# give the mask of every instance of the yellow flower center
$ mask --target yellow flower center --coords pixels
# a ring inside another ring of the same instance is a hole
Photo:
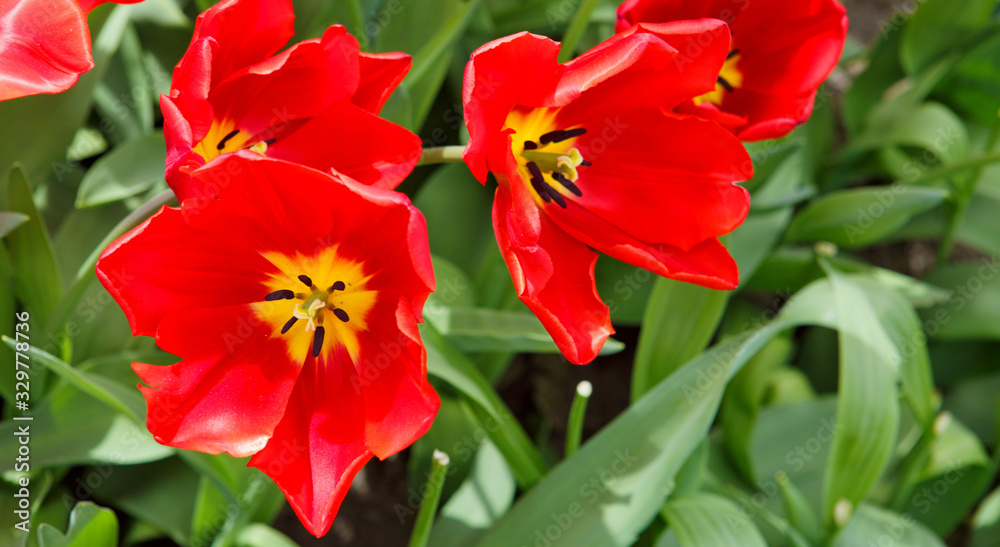
[[[255,135],[243,130],[237,129],[234,122],[230,120],[216,120],[210,127],[208,132],[203,140],[194,146],[194,150],[208,162],[222,154],[243,149],[248,149],[265,155],[268,145],[273,143],[275,139],[261,139],[259,135]]]
[[[707,102],[720,106],[724,99],[725,93],[741,87],[743,83],[743,76],[737,65],[738,65],[740,58],[739,50],[732,50],[729,54],[723,66],[717,79],[715,90],[704,94],[693,99],[696,104],[701,104]]]
[[[362,264],[340,257],[337,252],[337,246],[332,246],[311,257],[300,254],[288,255],[277,252],[262,253],[264,257],[278,268],[278,273],[271,275],[262,291],[264,301],[252,305],[258,318],[272,325],[275,337],[286,339],[290,358],[300,360],[310,353],[315,357],[331,353],[338,347],[343,346],[353,360],[357,360],[359,353],[358,333],[367,330],[366,316],[376,301],[377,291],[365,288],[371,276],[366,276]]]
[[[549,203],[554,201],[563,208],[567,207],[567,199],[572,195],[580,197],[583,193],[575,183],[579,177],[578,167],[591,165],[574,145],[579,137],[587,133],[585,128],[558,129],[556,125],[558,109],[514,107],[505,122],[505,129],[513,130],[512,151],[518,163],[518,171],[522,179],[528,182],[537,202]]]

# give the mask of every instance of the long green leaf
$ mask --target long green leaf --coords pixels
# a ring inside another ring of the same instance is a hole
[[[899,353],[886,333],[861,288],[831,268],[827,269],[832,288],[839,332],[840,366],[836,428],[825,477],[824,524],[829,530],[842,526],[851,511],[860,505],[888,465],[898,432],[900,411],[897,399],[896,380],[898,373]],[[848,514],[842,515],[845,501]]]
[[[655,284],[643,318],[632,377],[632,401],[637,400],[683,364],[702,351],[707,346],[721,319],[729,293],[710,289],[674,280],[659,278]]]
[[[675,533],[682,547],[713,547],[727,545],[745,547],[763,547],[767,545],[753,521],[746,517],[744,510],[728,499],[718,495],[706,493],[695,493],[673,498],[664,506],[663,513],[670,527]]]

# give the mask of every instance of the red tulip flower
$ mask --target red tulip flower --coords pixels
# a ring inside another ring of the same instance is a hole
[[[108,0],[0,0],[0,56],[0,101],[37,94],[52,94],[64,91],[76,83],[79,76],[93,68],[90,38],[86,17],[92,8]],[[118,4],[134,3],[142,0],[117,0]]]
[[[480,182],[492,171],[498,183],[493,210],[494,231],[520,298],[541,320],[566,358],[580,364],[592,361],[612,331],[608,310],[597,294],[593,274],[597,250],[660,275],[718,289],[731,289],[738,284],[736,264],[717,238],[738,226],[748,213],[749,193],[732,182],[748,179],[753,168],[741,143],[719,125],[694,117],[665,112],[660,105],[672,106],[711,90],[729,49],[728,31],[722,21],[706,20],[659,25],[640,25],[614,37],[566,64],[557,63],[558,43],[525,32],[491,42],[474,52],[465,72],[464,113],[471,137],[463,158]],[[683,58],[681,51],[700,42],[709,43],[704,54],[694,59]]]
[[[383,459],[410,445],[429,428],[440,402],[426,378],[426,355],[417,330],[423,305],[434,284],[424,219],[404,195],[290,163],[264,158],[252,152],[237,152],[190,173],[196,183],[222,175],[240,177],[239,184],[219,186],[219,199],[185,199],[178,208],[167,207],[105,249],[96,269],[99,278],[126,313],[134,335],[155,336],[158,346],[182,359],[171,367],[134,363],[148,407],[147,426],[158,442],[179,448],[251,458],[249,465],[261,469],[277,483],[308,530],[317,537],[326,533],[355,474],[373,455]]]
[[[408,72],[411,62],[407,54],[360,54],[358,42],[340,25],[331,26],[320,39],[303,41],[276,55],[293,34],[293,14],[290,0],[223,0],[197,17],[192,43],[174,71],[170,95],[161,97],[167,152],[167,180],[182,199],[190,195],[211,196],[215,189],[188,188],[188,173],[222,154],[244,149],[326,171],[332,168],[360,182],[392,189],[410,172],[421,154],[420,140],[414,134],[377,116],[387,98]]]
[[[729,24],[732,34],[732,43],[728,58],[719,73],[716,88],[681,106],[680,111],[692,113],[714,120],[730,128],[743,141],[753,141],[784,136],[810,116],[817,90],[837,64],[846,38],[848,23],[844,7],[835,0],[627,0],[619,6],[617,30],[621,31],[640,23],[658,23],[716,17]]]

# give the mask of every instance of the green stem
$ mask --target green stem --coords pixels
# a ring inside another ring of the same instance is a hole
[[[427,165],[447,163],[453,163],[462,161],[462,156],[466,147],[457,145],[439,147],[425,148],[422,153],[417,165]]]
[[[568,460],[578,449],[581,441],[584,418],[588,401],[592,393],[593,388],[591,383],[587,381],[582,381],[577,385],[576,392],[571,407],[568,422],[564,457]]]
[[[954,247],[957,232],[964,220],[968,207],[971,202],[983,170],[986,164],[978,164],[973,167],[966,184],[956,186],[956,194],[948,224],[942,237],[937,256],[938,263],[945,263],[950,256]],[[991,152],[1000,138],[1000,123],[993,128],[985,152]],[[979,158],[990,157],[989,153]]]
[[[351,32],[359,42],[361,51],[367,51],[370,44],[366,29],[366,22],[360,0],[348,0],[346,3],[348,11],[348,15],[350,23]]]
[[[955,163],[939,168],[917,178],[903,181],[908,184],[922,185],[940,178],[946,177],[970,168],[984,166],[994,163],[1000,162],[1000,152],[996,152],[991,154],[986,154]]]
[[[409,547],[426,547],[434,519],[436,515],[446,475],[450,460],[447,454],[436,449],[433,454],[428,480],[427,492],[421,503],[413,531],[410,538]]]
[[[589,22],[591,14],[597,4],[597,0],[583,0],[583,2],[575,14],[563,38],[558,58],[560,63],[565,63],[572,57]]]

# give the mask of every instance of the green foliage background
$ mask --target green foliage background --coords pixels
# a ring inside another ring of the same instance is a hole
[[[544,436],[550,425],[519,421],[493,387],[518,353],[558,353],[540,324],[517,300],[492,236],[490,198],[462,164],[419,168],[403,187],[427,217],[439,291],[429,300],[423,332],[432,378],[442,395],[442,410],[432,430],[408,451],[411,489],[424,493],[433,449],[449,451],[452,459],[430,545],[863,546],[1000,545],[1000,489],[996,489],[1000,330],[1000,25],[996,0],[929,0],[904,5],[881,21],[871,47],[850,40],[832,80],[821,90],[812,119],[785,139],[747,145],[755,162],[751,216],[725,242],[740,265],[742,285],[729,294],[657,278],[605,257],[598,262],[598,284],[618,327],[641,326],[631,376],[632,405],[566,459]],[[93,264],[104,246],[150,212],[163,189],[164,147],[157,104],[191,36],[193,17],[211,1],[149,0],[133,6],[104,5],[90,15],[96,66],[66,93],[0,102],[0,280],[0,332],[5,333],[0,382],[4,421],[0,423],[0,495],[6,508],[24,477],[31,481],[31,534],[17,533],[13,511],[0,511],[0,545],[81,546],[155,544],[261,546],[293,545],[299,531],[271,526],[285,501],[275,485],[240,459],[177,450],[157,444],[145,429],[145,409],[129,362],[173,363],[149,338],[131,338],[125,317],[94,277]],[[460,78],[470,51],[493,38],[523,30],[561,37],[577,13],[585,14],[580,52],[612,33],[615,3],[568,0],[296,0],[297,40],[319,36],[327,24],[344,23],[369,51],[404,51],[414,56],[413,69],[382,115],[421,134],[427,147],[463,143]],[[16,312],[30,312],[31,471],[15,473],[14,353]],[[411,527],[420,499],[387,501],[385,526]],[[611,340],[605,353],[619,352],[625,344]]]

